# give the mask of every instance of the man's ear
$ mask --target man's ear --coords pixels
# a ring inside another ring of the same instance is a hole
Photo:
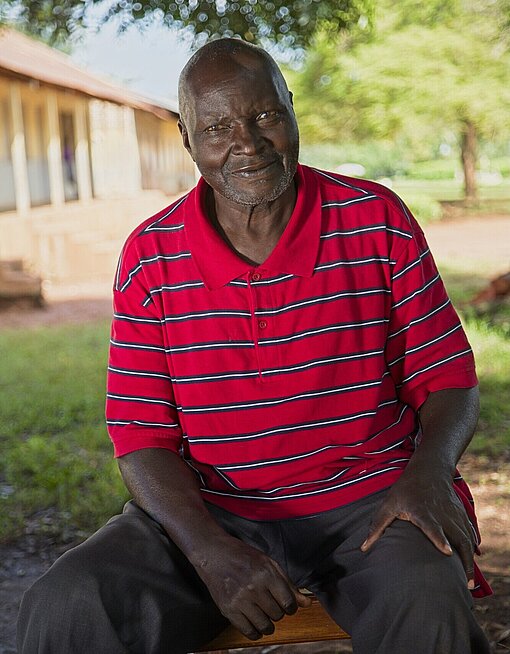
[[[180,118],[178,121],[178,126],[181,136],[183,144],[185,148],[188,152],[193,160],[194,162],[194,158],[191,149],[188,133],[186,127]]]

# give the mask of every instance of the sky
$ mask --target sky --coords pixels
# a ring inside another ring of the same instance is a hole
[[[98,31],[91,28],[86,31],[80,40],[73,47],[72,57],[76,63],[90,72],[102,75],[128,86],[141,93],[155,98],[176,99],[178,76],[191,53],[189,41],[185,34],[160,26],[151,26],[143,32],[136,26],[129,27],[126,32],[118,34],[116,24],[110,23],[102,26]]]

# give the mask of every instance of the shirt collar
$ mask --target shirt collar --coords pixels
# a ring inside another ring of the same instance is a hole
[[[263,263],[255,269],[278,273],[291,274],[304,277],[312,277],[319,247],[321,223],[321,202],[319,185],[314,172],[305,166],[298,165],[295,178],[297,185],[296,205],[285,229],[273,251]],[[191,201],[193,209],[185,214],[184,226],[192,257],[206,286],[211,290],[219,288],[253,270],[255,268],[233,252],[215,230],[205,212],[205,197],[208,185],[201,177],[198,184],[189,195],[186,204]]]

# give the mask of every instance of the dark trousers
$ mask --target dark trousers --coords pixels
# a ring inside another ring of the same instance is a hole
[[[375,508],[384,496],[382,492],[341,508],[312,517],[275,522],[249,521],[209,505],[209,509],[226,531],[265,552],[280,564],[297,586],[311,589],[329,613],[351,636],[355,654],[489,654],[489,645],[472,614],[472,601],[459,557],[442,555],[415,526],[403,521],[395,521],[370,551],[364,555],[360,550]],[[84,543],[66,553],[26,593],[21,606],[18,627],[19,654],[183,654],[204,645],[226,626],[226,621],[214,604],[206,588],[187,559],[165,534],[160,526],[131,501],[126,506],[122,515],[116,516]]]

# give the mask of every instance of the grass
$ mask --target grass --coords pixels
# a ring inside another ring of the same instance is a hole
[[[422,180],[398,178],[394,180],[392,189],[406,201],[406,197],[424,196],[440,202],[461,202],[464,198],[463,182],[456,180]],[[480,185],[479,190],[479,201],[470,209],[476,214],[492,212],[510,212],[510,179],[505,179],[502,183],[496,186],[488,186]]]
[[[88,534],[121,508],[127,496],[116,465],[104,423],[104,390],[109,325],[105,322],[87,325],[0,332],[0,450],[0,542],[12,539],[23,533],[28,516],[37,529],[51,533],[59,540]],[[473,452],[494,457],[510,452],[510,332],[493,323],[492,317],[480,316],[471,311],[462,314],[468,337],[475,351],[481,388],[482,406],[478,432],[469,448]],[[480,288],[481,279],[464,271],[441,267],[445,282],[454,303],[460,306]]]
[[[498,456],[510,453],[510,377],[508,373],[510,369],[510,305],[505,304],[484,313],[479,312],[465,304],[470,299],[486,284],[485,280],[471,273],[454,269],[439,262],[439,268],[453,304],[457,306],[462,317],[467,335],[475,354],[481,397],[481,412],[477,432],[469,447],[471,452],[493,456]]]
[[[108,333],[108,323],[35,330],[5,331],[0,333],[0,359],[2,363],[0,378],[0,448],[4,454],[0,460],[0,540],[11,538],[22,532],[27,516],[50,507],[54,509],[52,526],[60,534],[72,528],[86,534],[121,507],[126,495],[116,464],[112,459],[112,450],[104,424],[104,396]]]

